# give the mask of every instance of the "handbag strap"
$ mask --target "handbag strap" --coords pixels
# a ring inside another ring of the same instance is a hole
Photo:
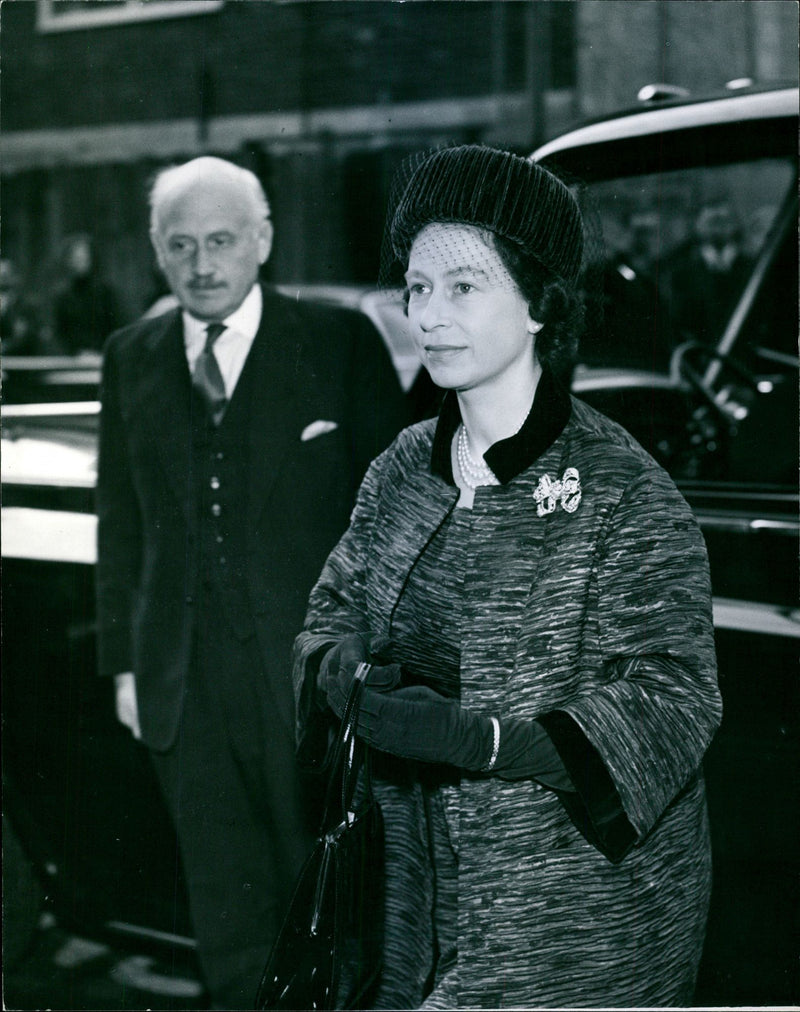
[[[341,819],[336,821],[346,821],[350,810],[360,768],[366,757],[367,747],[356,738],[356,731],[361,700],[366,679],[371,667],[369,663],[361,662],[356,669],[350,691],[345,706],[331,761],[323,817],[323,832],[328,825],[334,805],[334,798],[340,785]],[[365,772],[369,769],[366,763]]]

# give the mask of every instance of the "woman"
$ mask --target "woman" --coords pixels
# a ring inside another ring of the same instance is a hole
[[[686,1004],[690,1001],[704,933],[710,885],[710,853],[701,759],[720,720],[706,551],[692,514],[666,473],[621,428],[569,395],[557,382],[575,345],[583,225],[570,191],[546,170],[510,154],[474,145],[434,152],[416,168],[390,220],[390,243],[406,271],[409,322],[423,362],[435,382],[448,391],[439,418],[407,428],[367,472],[349,529],[330,556],[311,597],[306,627],[295,645],[301,755],[318,752],[325,712],[340,714],[355,667],[362,659],[374,663],[358,731],[375,748],[375,787],[387,825],[387,898],[385,969],[374,1008],[444,1008]]]

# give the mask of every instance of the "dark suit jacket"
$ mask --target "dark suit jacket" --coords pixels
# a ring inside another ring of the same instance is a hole
[[[293,725],[290,661],[292,642],[302,626],[309,593],[331,548],[345,529],[358,485],[370,460],[387,445],[406,421],[406,408],[389,355],[371,323],[361,313],[294,301],[265,289],[262,320],[247,363],[263,396],[254,398],[250,428],[251,471],[247,507],[240,520],[247,549],[246,587],[265,670],[288,728]],[[158,318],[140,322],[113,334],[106,346],[103,371],[98,488],[98,580],[99,664],[101,674],[135,673],[143,741],[161,751],[173,743],[179,720],[183,682],[191,657],[199,562],[197,512],[189,491],[191,382],[184,349],[181,314],[176,310]],[[315,421],[336,422],[336,429],[302,441],[301,434]]]

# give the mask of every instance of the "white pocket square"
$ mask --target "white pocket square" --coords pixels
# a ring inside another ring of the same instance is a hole
[[[338,423],[333,421],[321,420],[317,420],[304,428],[301,434],[301,441],[307,441],[332,431],[338,428]]]

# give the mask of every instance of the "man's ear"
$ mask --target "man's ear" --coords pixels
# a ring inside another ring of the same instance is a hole
[[[150,238],[159,268],[163,271],[164,269],[164,260],[161,241],[159,233],[155,230],[150,231]]]
[[[258,242],[259,262],[262,266],[268,260],[272,247],[274,231],[271,221],[267,219],[259,226],[257,243]]]

